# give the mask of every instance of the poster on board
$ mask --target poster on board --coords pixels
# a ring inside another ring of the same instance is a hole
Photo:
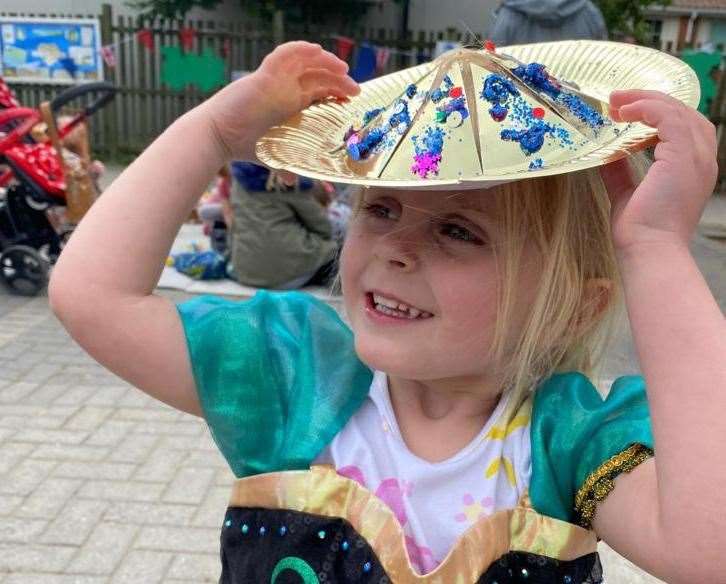
[[[100,34],[99,21],[95,19],[60,19],[44,18],[0,17],[0,75],[9,83],[48,83],[71,84],[103,80],[103,63],[100,53]]]

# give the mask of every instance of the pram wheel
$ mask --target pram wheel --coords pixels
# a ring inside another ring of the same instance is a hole
[[[37,211],[44,211],[50,207],[50,203],[43,201],[38,201],[34,199],[34,198],[30,196],[26,196],[25,199],[26,204],[31,208]]]
[[[18,245],[8,247],[0,256],[0,278],[12,292],[24,296],[35,296],[47,285],[49,265],[36,250],[27,246]]]

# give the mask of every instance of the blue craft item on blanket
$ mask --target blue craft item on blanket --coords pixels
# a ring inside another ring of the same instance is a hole
[[[358,48],[355,67],[350,75],[356,81],[360,83],[369,80],[373,78],[376,70],[376,56],[374,48],[367,44],[363,44]]]
[[[206,280],[225,279],[227,275],[226,265],[227,261],[224,256],[215,251],[211,250],[202,252],[189,252],[174,254],[172,255],[173,267],[178,271],[196,280]]]

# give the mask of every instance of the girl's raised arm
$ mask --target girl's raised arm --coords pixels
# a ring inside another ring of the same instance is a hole
[[[646,383],[655,447],[655,459],[618,478],[613,493],[600,505],[593,525],[600,536],[620,552],[668,582],[721,582],[726,574],[726,534],[722,525],[726,499],[726,345],[726,322],[690,252],[689,243],[714,186],[717,171],[715,129],[702,115],[673,98],[656,91],[630,91],[614,93],[610,100],[614,119],[642,122],[657,128],[660,140],[655,150],[655,162],[640,185],[633,185],[625,160],[603,169],[602,174],[612,199],[612,228],[636,350]]]
[[[49,286],[49,298],[52,309],[79,344],[104,366],[158,399],[190,413],[200,414],[182,327],[173,302],[153,294],[175,235],[216,171],[231,159],[254,159],[254,143],[268,129],[316,100],[327,96],[346,97],[357,92],[357,84],[347,76],[347,64],[313,43],[295,42],[280,46],[267,57],[256,72],[234,83],[173,123],[103,194],[76,229],[54,269]]]

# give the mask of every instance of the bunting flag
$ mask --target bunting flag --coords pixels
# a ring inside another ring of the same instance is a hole
[[[340,36],[336,38],[336,53],[339,58],[344,61],[348,61],[354,47],[355,41],[348,37],[344,37]]]
[[[375,50],[371,45],[364,43],[358,48],[356,62],[353,71],[349,74],[353,79],[359,83],[372,79],[375,73],[377,62]]]
[[[384,47],[376,47],[376,72],[379,74],[384,72],[390,58],[391,52],[390,48]]]
[[[137,36],[139,43],[143,45],[147,50],[153,50],[155,44],[154,40],[153,31],[147,28],[148,29],[142,29],[137,32]]]
[[[220,49],[220,53],[222,58],[226,59],[230,57],[232,50],[232,43],[231,38],[228,37],[223,40],[223,43]]]
[[[195,29],[190,27],[180,28],[179,35],[180,43],[183,50],[186,52],[190,51],[193,47],[195,38],[197,34]]]
[[[107,45],[100,48],[100,53],[104,61],[108,67],[112,68],[116,67],[117,63],[116,51],[114,45]]]

